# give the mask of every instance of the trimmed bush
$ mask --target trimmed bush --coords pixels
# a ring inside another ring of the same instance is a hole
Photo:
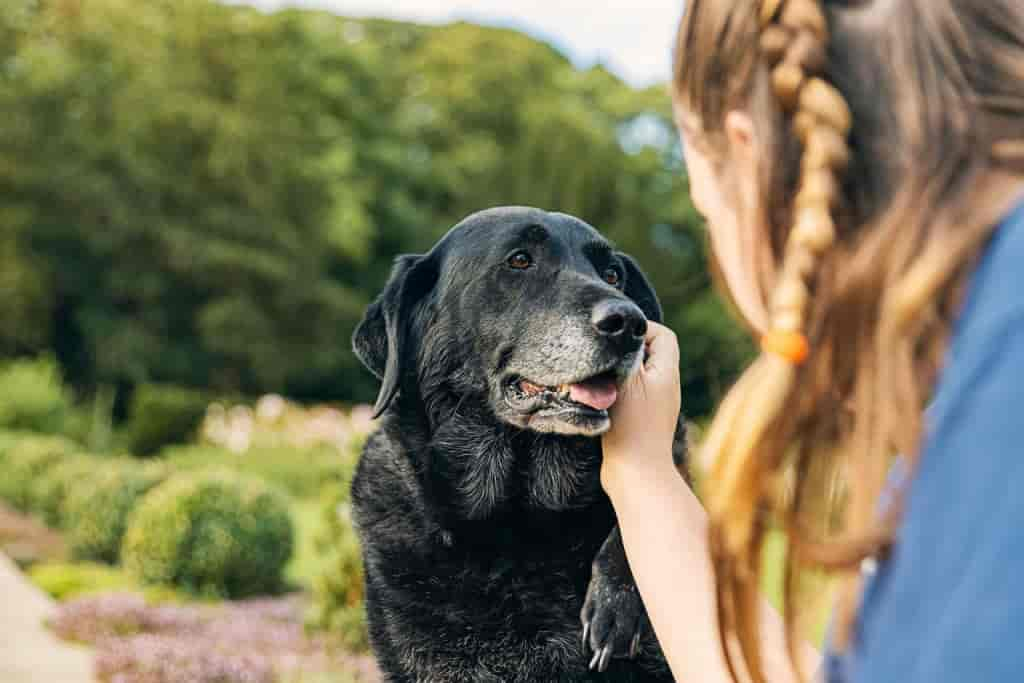
[[[308,626],[337,634],[348,647],[357,651],[365,651],[369,647],[364,604],[364,576],[361,552],[357,537],[351,523],[347,484],[324,490],[322,497],[322,527],[316,541],[318,564],[312,584],[312,599],[307,615]]]
[[[3,456],[3,475],[0,479],[0,498],[19,511],[28,512],[33,509],[34,482],[59,462],[77,449],[74,443],[59,437],[45,437],[37,436],[23,438],[10,445]]]
[[[285,446],[253,448],[243,453],[237,453],[215,446],[202,445],[169,448],[160,453],[179,471],[191,471],[207,469],[213,466],[225,466],[242,473],[260,477],[287,490],[295,498],[316,498],[324,485],[333,485],[351,479],[356,459],[347,453],[340,453],[337,449],[327,446],[303,448]]]
[[[144,582],[176,585],[194,593],[234,598],[277,592],[283,587],[282,573],[293,549],[294,534],[286,496],[259,479],[242,475],[223,469],[176,475],[147,495],[133,515],[123,543],[122,558],[124,565]]]
[[[31,511],[37,515],[50,527],[61,529],[65,528],[65,503],[72,491],[77,488],[90,489],[91,481],[100,475],[99,467],[109,465],[111,461],[81,454],[74,454],[57,461],[30,484],[30,499]]]
[[[131,514],[143,495],[167,478],[171,470],[163,463],[140,464],[132,462],[107,465],[86,487],[73,487],[64,505],[63,513],[67,540],[72,557],[79,560],[88,560],[113,564],[117,562],[123,537]]]
[[[64,417],[71,407],[72,401],[64,385],[57,362],[51,356],[43,356],[36,359],[18,360],[0,365],[0,428],[31,431],[39,433],[58,433],[62,431]]]
[[[127,430],[128,445],[131,452],[138,455],[150,455],[169,445],[186,443],[195,435],[206,412],[207,398],[200,392],[172,385],[143,384],[136,389],[130,409],[130,424]]]

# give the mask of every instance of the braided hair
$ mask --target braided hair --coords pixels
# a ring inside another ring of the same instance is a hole
[[[752,621],[742,615],[759,608],[754,595],[728,585],[745,574],[756,573],[764,537],[757,527],[766,523],[761,512],[766,494],[764,477],[771,464],[759,457],[758,448],[772,423],[783,419],[800,367],[811,352],[805,335],[810,298],[823,255],[835,244],[837,232],[833,211],[841,201],[841,175],[851,160],[847,141],[853,117],[841,93],[823,77],[829,27],[818,0],[763,0],[760,9],[760,55],[770,72],[773,91],[802,148],[797,192],[792,207],[793,221],[770,303],[770,326],[762,341],[762,353],[724,401],[703,446],[708,461],[713,463],[708,486],[708,505],[712,526],[712,551],[718,571],[720,627],[735,632],[756,679],[760,674],[756,630],[736,627]]]
[[[781,525],[788,539],[785,550],[785,613],[790,657],[798,669],[795,589],[801,565],[843,572],[833,645],[845,647],[859,600],[858,567],[864,558],[886,552],[901,510],[899,496],[880,518],[876,504],[892,454],[901,453],[912,475],[919,452],[923,406],[934,385],[967,279],[1024,169],[1024,5],[1018,0],[755,0],[687,0],[676,48],[674,96],[700,126],[695,139],[721,151],[726,113],[741,108],[753,118],[764,163],[758,179],[771,262],[758,276],[770,318],[761,353],[726,396],[701,446],[711,467],[705,490],[722,647],[733,678],[739,660],[756,683],[764,681],[760,649],[760,561],[769,528]]]

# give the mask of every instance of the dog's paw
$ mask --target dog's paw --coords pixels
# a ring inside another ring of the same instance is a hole
[[[642,638],[651,629],[642,600],[634,583],[615,581],[602,572],[595,572],[588,589],[581,615],[583,630],[583,643],[585,652],[592,653],[589,669],[604,672],[613,658],[634,658],[640,653]]]

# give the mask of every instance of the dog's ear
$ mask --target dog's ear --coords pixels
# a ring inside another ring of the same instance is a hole
[[[374,418],[379,417],[390,405],[398,391],[404,364],[408,361],[413,351],[410,347],[410,326],[416,305],[432,290],[437,280],[437,270],[427,257],[418,255],[404,255],[397,258],[390,278],[384,290],[368,308],[364,317],[353,334],[353,349],[359,360],[383,382],[374,409]]]
[[[663,313],[660,303],[652,286],[634,259],[626,254],[620,253],[618,255],[625,267],[626,271],[625,294],[639,306],[648,320],[658,323],[663,323]]]

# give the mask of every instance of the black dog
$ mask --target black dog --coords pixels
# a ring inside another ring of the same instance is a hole
[[[661,321],[661,310],[653,290],[631,257],[615,252],[594,228],[573,217],[525,208],[501,208],[473,215],[455,227],[428,254],[400,256],[385,291],[369,308],[353,339],[357,355],[383,381],[376,409],[385,419],[366,445],[352,488],[354,516],[365,559],[367,612],[372,644],[387,681],[395,682],[481,681],[485,682],[672,681],[627,564],[611,505],[599,486],[600,435],[610,427],[608,413],[623,379],[642,362],[647,320]],[[684,454],[679,437],[676,461],[681,468]]]

